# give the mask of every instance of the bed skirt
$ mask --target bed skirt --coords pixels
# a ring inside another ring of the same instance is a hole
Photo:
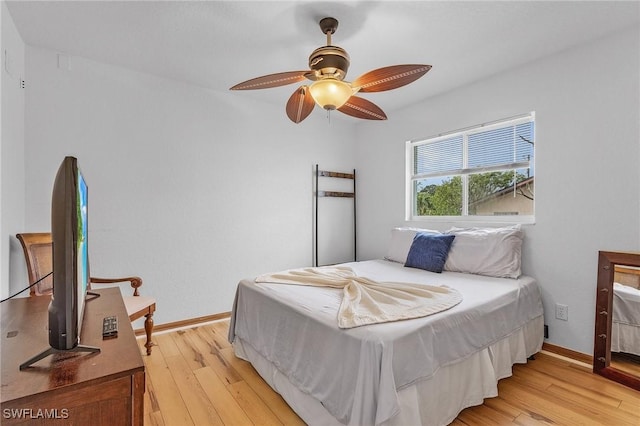
[[[462,360],[458,360],[441,368],[431,377],[399,390],[398,397],[400,412],[395,416],[382,424],[382,426],[431,425],[446,425],[452,422],[464,408],[482,404],[484,399],[497,396],[497,381],[512,375],[512,366],[517,363],[526,363],[528,357],[540,351],[542,346],[544,321],[541,315],[508,336]],[[281,395],[293,410],[309,425],[341,425],[322,405],[318,400],[296,388],[275,366],[236,336],[233,346],[236,356],[250,362],[263,379],[277,392]]]
[[[611,341],[611,352],[621,352],[628,353],[640,356],[640,326],[621,323],[614,321],[612,322]]]

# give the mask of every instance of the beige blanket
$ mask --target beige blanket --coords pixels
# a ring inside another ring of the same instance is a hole
[[[343,297],[338,314],[338,327],[343,328],[350,328],[370,324],[409,319],[426,316],[449,309],[462,301],[462,296],[457,290],[446,287],[432,286],[421,284],[390,282],[379,282],[363,277],[357,276],[350,267],[343,266],[334,267],[302,268],[258,276],[255,281],[259,283],[274,283],[343,288]]]

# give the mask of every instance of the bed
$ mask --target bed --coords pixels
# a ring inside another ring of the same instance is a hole
[[[411,239],[424,230],[396,228],[404,243],[393,237],[387,258],[343,264],[356,274],[383,282],[404,282],[453,288],[462,295],[462,301],[446,311],[415,319],[380,323],[345,329],[337,326],[336,317],[341,301],[341,290],[334,288],[290,285],[244,280],[238,284],[230,325],[229,339],[237,356],[250,362],[270,386],[279,393],[304,421],[312,425],[442,425],[450,423],[463,408],[483,403],[484,398],[497,396],[497,380],[510,376],[513,363],[523,363],[541,349],[543,338],[543,311],[539,288],[533,278],[520,275],[518,244],[516,278],[491,276],[453,271],[463,264],[454,262],[469,248],[462,230],[456,230],[458,245],[452,244],[449,256],[453,262],[440,273],[404,266]],[[491,263],[491,259],[476,260],[464,267]],[[477,256],[496,256],[501,250],[488,250]],[[505,253],[514,258],[511,247]],[[496,264],[490,264],[491,271],[496,271]]]
[[[613,312],[611,338],[611,352],[621,352],[640,356],[640,290],[636,288],[616,282],[614,282],[613,287],[614,291],[613,302]]]

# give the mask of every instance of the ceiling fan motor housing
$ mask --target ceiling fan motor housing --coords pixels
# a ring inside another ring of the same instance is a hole
[[[309,58],[309,68],[315,72],[316,78],[320,79],[323,78],[332,77],[342,81],[345,77],[350,63],[350,59],[348,53],[343,49],[337,46],[330,45],[321,47],[313,51]]]

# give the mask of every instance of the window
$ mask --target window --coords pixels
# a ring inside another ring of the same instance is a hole
[[[426,139],[407,142],[407,220],[433,219],[437,218],[491,221],[529,223],[534,220],[534,139],[535,117],[533,112],[527,115],[477,126]]]

